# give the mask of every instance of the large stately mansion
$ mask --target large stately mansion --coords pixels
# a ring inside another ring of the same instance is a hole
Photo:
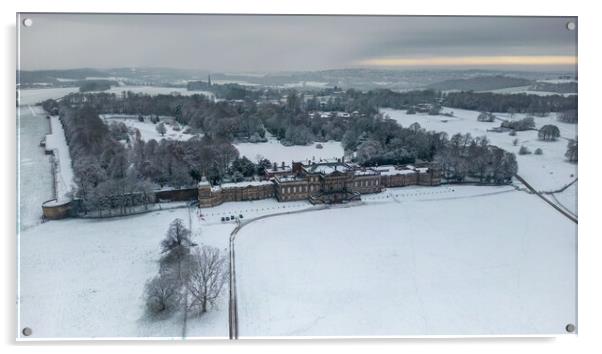
[[[210,207],[231,201],[242,201],[275,198],[279,201],[287,201],[308,200],[314,204],[326,204],[360,200],[362,194],[377,193],[388,187],[399,187],[411,185],[423,185],[428,186],[439,185],[441,181],[440,170],[436,165],[425,163],[413,165],[390,165],[368,168],[338,160],[329,162],[293,162],[291,166],[275,166],[266,172],[265,180],[233,183],[227,183],[217,186],[212,186],[206,181],[200,182],[198,186],[198,199],[200,207]]]

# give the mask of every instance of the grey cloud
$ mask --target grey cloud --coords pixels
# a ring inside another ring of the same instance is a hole
[[[21,29],[21,69],[48,69],[52,68],[144,66],[186,68],[221,71],[256,71],[311,70],[348,67],[367,58],[399,56],[409,57],[432,56],[526,55],[575,55],[577,34],[566,30],[565,25],[570,18],[460,17],[296,16],[190,15],[152,15],[28,14],[34,21],[34,27]]]

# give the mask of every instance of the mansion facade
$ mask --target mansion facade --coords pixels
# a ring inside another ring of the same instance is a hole
[[[266,171],[265,180],[233,183],[225,183],[219,186],[211,186],[209,182],[205,181],[200,182],[198,186],[198,199],[200,207],[210,207],[231,201],[244,201],[274,198],[282,202],[304,200],[308,200],[313,204],[321,204],[342,203],[361,199],[361,194],[378,193],[389,187],[399,187],[413,185],[435,186],[441,184],[441,176],[440,169],[434,164],[425,163],[414,165],[390,165],[375,167],[362,167],[358,165],[339,161],[325,162],[293,162],[290,168],[281,168],[287,173],[274,173]]]

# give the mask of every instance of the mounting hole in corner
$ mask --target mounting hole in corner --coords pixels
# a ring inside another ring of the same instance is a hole
[[[576,29],[576,23],[572,21],[569,21],[566,25],[567,29],[570,31],[572,31]]]

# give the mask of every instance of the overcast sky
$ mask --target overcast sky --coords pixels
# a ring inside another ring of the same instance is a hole
[[[196,69],[218,72],[255,72],[328,69],[358,67],[381,68],[434,68],[457,69],[484,68],[518,70],[573,70],[576,59],[576,31],[568,31],[566,25],[573,18],[461,17],[381,17],[327,16],[244,16],[222,15],[93,15],[71,14],[29,14],[21,16],[33,19],[33,26],[25,27],[20,24],[20,62],[22,70],[79,68],[84,67],[103,68],[126,67],[164,67]]]

